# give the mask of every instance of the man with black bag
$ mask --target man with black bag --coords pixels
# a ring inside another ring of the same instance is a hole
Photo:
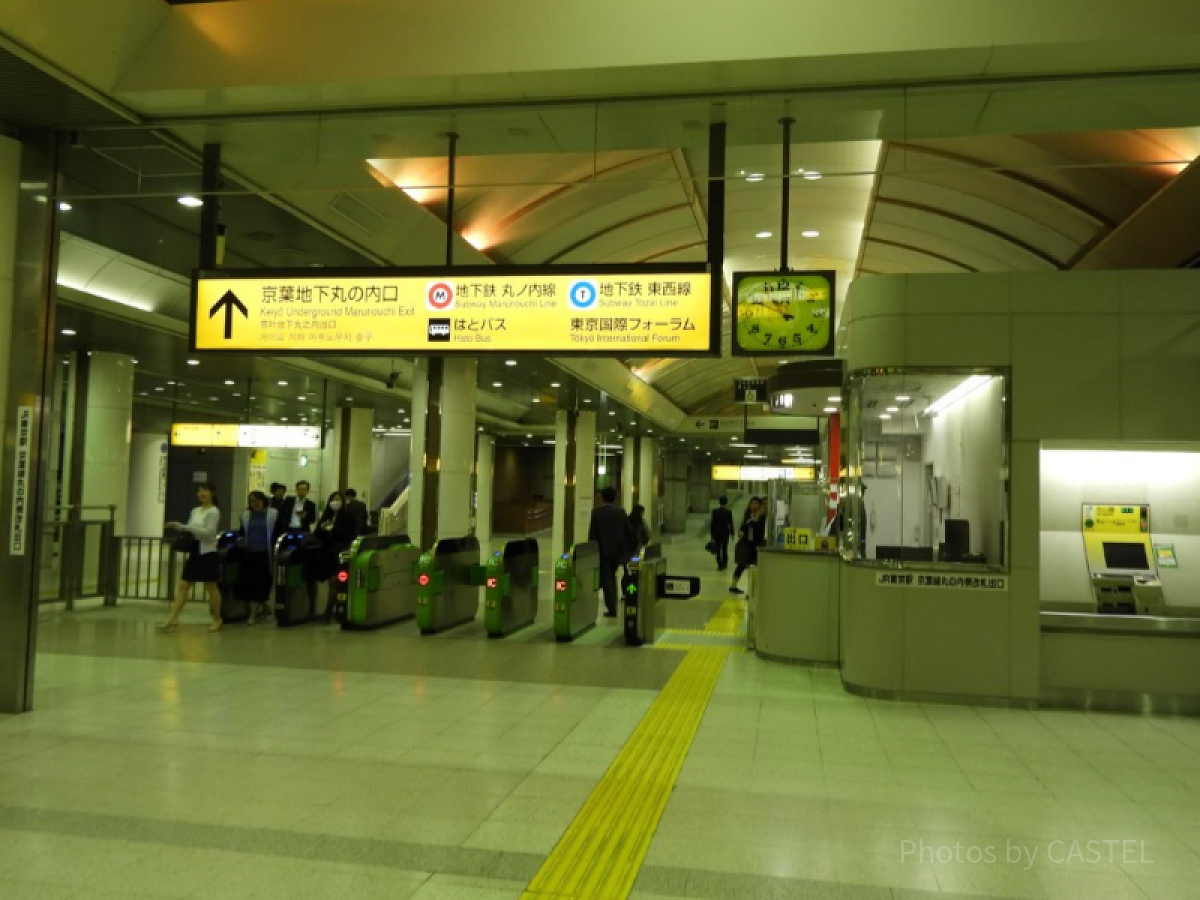
[[[718,571],[724,571],[729,566],[728,545],[734,531],[734,525],[732,513],[728,506],[728,499],[723,496],[718,500],[719,505],[712,511],[710,523],[710,541],[709,550],[715,555]]]

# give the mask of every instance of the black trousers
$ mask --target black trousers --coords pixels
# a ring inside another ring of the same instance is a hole
[[[715,556],[717,565],[719,570],[727,569],[729,560],[728,549],[729,537],[719,538],[712,538],[715,548]]]
[[[601,557],[600,562],[600,579],[606,612],[614,615],[617,611],[617,600],[618,596],[617,583],[617,571],[620,565],[620,560]]]

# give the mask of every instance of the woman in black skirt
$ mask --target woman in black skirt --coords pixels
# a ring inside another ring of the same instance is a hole
[[[168,530],[188,531],[195,540],[195,544],[185,564],[183,572],[168,619],[157,627],[163,631],[173,631],[177,626],[179,617],[189,597],[193,584],[200,583],[204,584],[212,619],[209,632],[219,631],[223,623],[220,615],[221,601],[217,582],[219,577],[219,563],[216,548],[219,520],[215,486],[207,481],[197,486],[198,506],[192,509],[187,523],[169,522],[165,524]]]

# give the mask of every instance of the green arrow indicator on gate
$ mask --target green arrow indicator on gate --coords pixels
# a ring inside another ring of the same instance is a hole
[[[631,595],[636,594],[637,590],[637,586],[634,584],[629,584],[626,588],[628,594]]]

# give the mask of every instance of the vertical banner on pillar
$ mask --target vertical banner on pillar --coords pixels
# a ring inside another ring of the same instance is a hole
[[[250,452],[248,478],[248,487],[250,491],[261,491],[266,492],[267,480],[266,471],[267,473],[268,451],[264,449],[255,449]]]
[[[24,556],[26,547],[28,534],[28,526],[31,442],[32,438],[33,406],[19,406],[16,411],[15,448],[13,480],[13,501],[11,517],[10,542],[9,552],[15,556]]]
[[[158,458],[158,478],[157,503],[161,505],[166,503],[168,479],[168,443],[164,441],[160,445],[160,450]]]

